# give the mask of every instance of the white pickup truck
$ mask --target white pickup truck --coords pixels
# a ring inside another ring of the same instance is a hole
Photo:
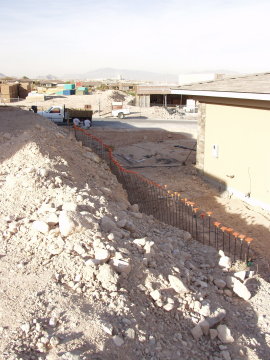
[[[37,111],[37,108],[34,106],[32,106],[31,109],[38,114],[47,118],[52,121],[56,123],[64,123],[70,121],[72,122],[73,118],[77,118],[81,121],[88,119],[91,121],[93,112],[92,110],[80,109],[69,109],[64,107],[66,106],[53,106],[48,109],[49,110],[43,111]]]
[[[112,116],[114,117],[118,117],[119,119],[123,119],[125,116],[130,114],[130,109],[128,108],[124,108],[123,103],[124,102],[112,102]]]

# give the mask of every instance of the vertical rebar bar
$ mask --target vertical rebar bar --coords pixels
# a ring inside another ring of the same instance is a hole
[[[219,229],[222,231],[222,249],[224,253],[225,247],[225,232],[226,228],[227,227],[223,226]]]
[[[205,241],[205,237],[204,230],[205,230],[204,227],[205,227],[204,224],[205,226],[204,221],[205,214],[203,213],[201,214],[200,215],[200,216],[202,220],[202,231],[203,243],[203,245]]]
[[[242,256],[243,246],[243,240],[244,240],[246,236],[242,234],[238,234],[240,235],[238,236],[240,240],[240,260],[242,260]]]
[[[233,231],[233,229],[231,228],[227,228],[227,230],[226,230],[228,234],[228,251],[230,257],[231,254],[231,235]]]
[[[247,243],[247,250],[246,259],[246,263],[248,264],[250,260],[249,257],[250,247],[251,243],[253,240],[253,238],[249,237],[248,236],[245,240]]]
[[[208,212],[206,213],[208,217],[208,230],[209,242],[209,246],[211,242],[211,218],[212,212]]]

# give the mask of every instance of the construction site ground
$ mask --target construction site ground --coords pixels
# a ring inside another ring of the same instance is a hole
[[[222,258],[215,249],[199,243],[185,231],[167,225],[139,212],[136,205],[130,206],[126,193],[106,164],[75,140],[72,129],[57,126],[31,112],[0,107],[0,225],[0,334],[0,357],[4,360],[30,359],[99,360],[262,360],[270,358],[269,266],[269,213],[253,208],[211,187],[198,176],[194,165],[196,134],[185,126],[185,131],[166,130],[163,125],[156,128],[130,126],[118,128],[103,126],[94,126],[89,131],[113,147],[115,156],[126,167],[136,171],[196,202],[199,207],[211,211],[222,223],[255,238],[254,245],[257,254],[252,269],[254,273],[243,263],[223,267],[218,264]]]
[[[162,185],[167,185],[170,190],[180,193],[182,197],[195,202],[196,206],[205,211],[211,211],[216,219],[224,225],[255,239],[252,245],[256,253],[256,260],[260,255],[270,261],[270,214],[266,211],[248,204],[232,196],[228,192],[220,191],[199,176],[196,167],[196,130],[191,122],[189,127],[188,122],[175,121],[173,127],[170,122],[153,121],[152,130],[147,121],[145,127],[141,124],[137,127],[129,127],[130,122],[126,119],[127,128],[117,129],[117,125],[107,124],[103,120],[104,127],[93,127],[90,132],[99,137],[107,144],[113,146],[115,156],[124,167],[131,169]]]

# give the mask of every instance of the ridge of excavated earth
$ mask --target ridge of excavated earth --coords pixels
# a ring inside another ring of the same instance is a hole
[[[260,275],[249,271],[244,264],[237,263],[231,268],[230,260],[212,248],[198,243],[189,233],[157,221],[153,217],[140,213],[137,205],[128,203],[127,194],[104,162],[96,155],[75,140],[73,132],[69,133],[37,115],[24,111],[6,108],[0,110],[0,225],[0,352],[2,360],[29,359],[57,359],[76,360],[80,359],[197,360],[220,360],[269,359],[270,325],[269,297],[270,286]]]

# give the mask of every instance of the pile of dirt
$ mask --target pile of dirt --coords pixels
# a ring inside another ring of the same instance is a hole
[[[62,359],[67,360],[90,359],[153,359],[203,359],[211,360],[234,359],[266,359],[269,352],[269,338],[267,331],[270,321],[267,298],[270,293],[270,285],[257,275],[237,266],[230,267],[230,260],[212,248],[204,246],[192,239],[189,233],[159,222],[151,217],[140,213],[136,204],[131,205],[124,190],[102,160],[75,140],[73,134],[69,134],[35,114],[14,110],[5,109],[0,112],[1,133],[0,152],[1,156],[0,175],[0,221],[1,225],[0,260],[1,285],[0,304],[1,359],[7,360],[24,359]]]

